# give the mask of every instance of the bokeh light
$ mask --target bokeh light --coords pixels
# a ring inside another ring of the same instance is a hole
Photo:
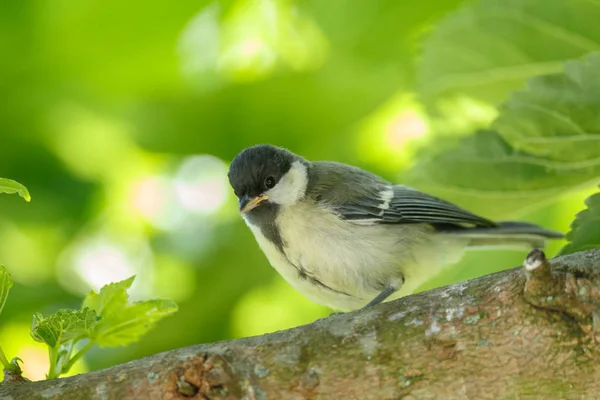
[[[316,69],[324,63],[327,53],[327,41],[317,26],[296,3],[290,0],[236,0],[227,13],[223,12],[218,2],[212,3],[197,14],[188,24],[182,34],[178,48],[182,63],[183,72],[191,81],[199,84],[202,89],[208,89],[215,86],[219,81],[219,76],[227,80],[240,81],[250,81],[267,77],[279,66],[296,71],[303,71]]]
[[[149,222],[157,228],[165,230],[171,230],[176,229],[181,226],[185,219],[185,212],[181,208],[177,207],[177,200],[172,179],[167,177],[149,177],[133,183],[131,197],[131,204],[134,210],[145,220]]]
[[[0,227],[0,254],[2,254],[2,263],[9,265],[19,265],[19,267],[11,270],[12,277],[17,282],[27,285],[36,286],[51,280],[54,274],[53,265],[47,261],[54,257],[58,248],[63,244],[64,234],[57,230],[48,229],[47,227],[33,226],[21,226],[7,222]]]
[[[227,178],[227,167],[224,162],[213,156],[205,155],[191,157],[184,159],[175,176],[174,186],[179,202],[184,209],[191,212],[203,214],[210,214],[220,209],[225,203],[229,194],[230,190]]]
[[[102,286],[112,282],[121,281],[136,274],[136,278],[130,292],[133,298],[149,294],[153,271],[153,253],[145,239],[133,237],[120,237],[118,240],[102,233],[84,234],[68,246],[58,260],[57,277],[60,283],[68,290],[81,295],[87,294],[91,290],[98,291]]]
[[[409,167],[414,159],[414,154],[425,141],[430,132],[429,122],[424,112],[414,99],[414,95],[405,93],[399,93],[359,123],[357,127],[358,138],[357,143],[357,153],[362,161],[375,165],[379,168],[393,172]]]

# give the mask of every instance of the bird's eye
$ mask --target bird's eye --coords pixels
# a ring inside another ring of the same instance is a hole
[[[270,189],[274,187],[275,185],[275,178],[271,176],[270,176],[266,178],[264,182],[264,185],[266,189]]]

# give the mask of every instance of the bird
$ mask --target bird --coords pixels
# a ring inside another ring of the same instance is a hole
[[[239,202],[240,213],[272,267],[294,288],[310,300],[335,310],[350,311],[376,305],[382,302],[412,294],[418,287],[450,265],[457,263],[466,249],[498,247],[542,248],[547,239],[562,239],[563,234],[528,222],[494,221],[477,215],[449,202],[404,185],[391,183],[376,175],[358,167],[332,161],[310,161],[286,149],[268,144],[258,144],[242,150],[231,162],[228,173],[229,182]]]

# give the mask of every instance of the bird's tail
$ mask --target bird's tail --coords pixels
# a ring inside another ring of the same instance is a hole
[[[467,246],[469,248],[505,247],[508,248],[524,248],[528,249],[535,248],[543,248],[548,239],[559,239],[565,236],[561,233],[556,231],[545,229],[535,224],[524,222],[503,221],[497,222],[498,226],[492,227],[487,227],[465,228],[453,230],[451,234],[457,234],[469,239]]]

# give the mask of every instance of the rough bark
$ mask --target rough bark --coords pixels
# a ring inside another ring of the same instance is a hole
[[[524,262],[525,266],[404,298],[369,309],[330,317],[305,326],[262,336],[177,349],[99,371],[67,378],[48,381],[3,384],[0,388],[0,399],[187,399],[434,399],[595,399],[600,398],[600,348],[598,344],[600,325],[600,249],[557,258],[548,263],[541,252],[533,251]]]

